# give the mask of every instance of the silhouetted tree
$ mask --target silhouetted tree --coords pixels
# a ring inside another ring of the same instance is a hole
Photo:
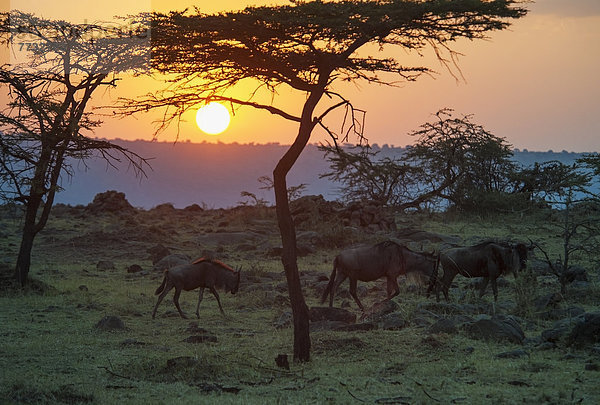
[[[557,230],[557,236],[561,238],[562,246],[561,253],[553,261],[545,248],[539,244],[535,244],[544,255],[552,274],[556,276],[561,286],[561,291],[564,292],[567,284],[572,281],[569,277],[569,272],[574,255],[584,254],[597,259],[597,253],[600,246],[600,204],[597,198],[589,191],[592,173],[583,171],[581,165],[577,163],[570,165],[555,161],[549,161],[537,166],[543,168],[547,185],[540,187],[544,189],[538,196],[551,207],[547,223]]]
[[[518,1],[438,0],[433,1],[383,0],[297,1],[287,6],[255,7],[212,15],[182,12],[153,15],[152,54],[155,70],[176,76],[166,91],[140,99],[131,112],[166,106],[165,121],[176,119],[185,111],[203,102],[218,101],[265,110],[298,124],[298,133],[293,143],[275,167],[273,175],[277,217],[283,245],[282,260],[288,284],[294,324],[294,359],[302,361],[309,360],[310,346],[308,309],[303,298],[297,265],[295,232],[287,195],[286,176],[307,144],[315,127],[319,126],[329,133],[335,142],[352,134],[362,136],[361,121],[349,101],[332,89],[335,82],[360,80],[387,84],[401,80],[414,80],[431,69],[421,66],[405,66],[393,57],[362,55],[357,52],[367,44],[382,47],[393,46],[416,52],[427,47],[433,48],[441,61],[450,67],[455,55],[448,45],[459,38],[482,39],[488,31],[505,29],[509,24],[508,19],[522,17],[526,12]],[[286,111],[274,102],[261,103],[249,94],[248,98],[235,97],[233,89],[238,83],[253,83],[256,89],[268,89],[275,97],[280,86],[287,87],[306,96],[298,111]],[[337,135],[325,125],[324,119],[332,110],[346,107],[348,114],[348,125]]]
[[[101,123],[88,112],[90,99],[96,90],[116,86],[116,73],[130,69],[140,62],[142,48],[136,47],[132,38],[112,29],[105,29],[99,26],[43,19],[16,11],[0,15],[0,34],[5,45],[11,46],[10,51],[24,58],[23,62],[1,65],[0,70],[0,84],[8,94],[8,103],[0,112],[0,194],[3,199],[22,203],[25,209],[21,244],[16,264],[15,276],[22,286],[26,283],[30,267],[34,238],[46,225],[56,192],[60,190],[59,181],[62,175],[70,175],[73,159],[85,159],[97,154],[109,162],[125,158],[137,172],[142,173],[146,161],[136,154],[108,141],[95,139],[84,134]]]
[[[463,210],[483,209],[481,202],[487,196],[496,192],[506,194],[510,176],[516,165],[509,159],[513,156],[510,147],[504,140],[493,135],[480,126],[472,123],[470,116],[454,117],[451,109],[442,109],[435,114],[436,119],[421,126],[421,128],[411,134],[419,139],[415,144],[407,147],[406,151],[393,158],[387,157],[377,160],[377,153],[362,147],[357,153],[332,146],[321,146],[330,162],[332,171],[323,175],[343,184],[342,191],[347,199],[367,199],[379,202],[383,205],[390,205],[400,209],[419,208],[426,203],[434,203],[443,200],[449,201],[453,206]]]

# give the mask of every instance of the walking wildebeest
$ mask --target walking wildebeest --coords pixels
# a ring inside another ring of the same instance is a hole
[[[467,277],[483,277],[480,293],[480,297],[484,295],[488,283],[491,279],[495,302],[498,295],[496,280],[501,274],[512,272],[516,278],[518,271],[525,269],[529,249],[524,243],[513,245],[488,241],[469,247],[450,249],[441,255],[441,263],[443,270],[443,276],[440,284],[446,300],[449,300],[448,293],[450,285],[457,273]],[[432,290],[432,284],[430,284],[428,291]],[[436,292],[439,301],[439,291]],[[431,283],[436,282],[432,279]]]
[[[217,300],[220,311],[225,316],[216,288],[220,288],[227,292],[234,294],[238,291],[240,280],[240,270],[235,271],[230,267],[220,261],[201,258],[190,264],[179,265],[165,271],[164,278],[161,285],[157,288],[155,295],[160,294],[152,314],[154,320],[158,306],[169,291],[175,287],[173,301],[181,317],[186,318],[179,305],[179,297],[182,290],[190,291],[200,287],[198,303],[196,310],[196,315],[199,319],[199,305],[203,298],[204,288],[209,288]]]
[[[432,258],[430,263],[428,255],[415,252],[393,241],[385,241],[372,246],[359,247],[345,250],[334,258],[333,269],[329,282],[323,293],[321,301],[323,304],[329,294],[329,307],[333,306],[333,300],[337,289],[346,278],[350,279],[350,285],[349,292],[361,310],[365,310],[356,293],[357,281],[373,281],[383,277],[387,278],[387,296],[389,300],[399,294],[399,287],[397,281],[398,276],[414,269],[416,271],[426,271],[430,275],[437,271],[436,264],[437,260]],[[433,262],[433,267],[428,266]]]

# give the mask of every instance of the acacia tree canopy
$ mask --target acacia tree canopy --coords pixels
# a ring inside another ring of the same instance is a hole
[[[360,80],[388,84],[392,83],[387,74],[395,75],[393,80],[415,80],[432,69],[424,66],[405,66],[395,58],[360,55],[357,50],[368,44],[397,47],[418,52],[427,47],[433,48],[439,60],[450,66],[455,59],[450,44],[459,38],[476,39],[484,38],[487,32],[507,28],[510,19],[519,18],[527,14],[520,1],[506,0],[344,0],[340,1],[294,1],[288,6],[255,7],[212,15],[203,14],[199,10],[152,14],[152,60],[155,71],[170,75],[169,84],[163,91],[145,96],[133,102],[126,100],[122,106],[125,115],[158,107],[166,108],[160,130],[197,104],[210,101],[226,101],[232,104],[262,109],[298,123],[298,133],[293,143],[274,169],[273,176],[277,215],[283,246],[282,260],[287,279],[294,324],[294,359],[308,361],[310,346],[308,312],[302,293],[297,265],[295,232],[287,195],[286,176],[308,142],[314,128],[320,124],[337,143],[338,138],[347,139],[352,133],[362,137],[362,126],[349,101],[333,90],[333,83],[342,80]],[[307,97],[297,111],[286,111],[277,102],[263,103],[253,97],[261,87],[271,92],[275,101],[279,86],[285,86]],[[334,133],[322,121],[331,111],[344,106],[349,113],[348,124],[339,134]],[[255,84],[254,90],[244,97],[234,96],[233,87],[247,80]]]
[[[34,238],[45,226],[62,176],[72,174],[71,165],[74,159],[84,160],[96,154],[109,163],[123,159],[138,173],[142,175],[147,165],[146,161],[135,153],[109,141],[91,138],[88,133],[101,123],[89,110],[90,99],[96,90],[116,86],[116,74],[140,66],[145,57],[145,47],[137,46],[130,36],[109,28],[86,24],[71,24],[64,21],[48,20],[17,11],[0,14],[0,39],[3,45],[12,46],[11,52],[23,51],[23,60],[16,59],[13,63],[0,66],[0,84],[7,92],[8,103],[0,109],[0,198],[21,203],[25,206],[22,237],[14,275],[22,285],[27,281]]]

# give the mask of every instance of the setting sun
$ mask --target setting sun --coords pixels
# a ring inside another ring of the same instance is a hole
[[[216,102],[212,102],[198,109],[196,116],[196,121],[199,128],[204,132],[208,134],[215,135],[223,132],[228,126],[230,122],[230,115],[228,109],[224,106]]]

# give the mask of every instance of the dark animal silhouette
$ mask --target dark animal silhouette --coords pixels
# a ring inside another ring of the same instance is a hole
[[[415,273],[423,276],[429,280],[429,285],[427,291],[428,295],[437,283],[437,275],[440,262],[440,253],[435,253],[417,252],[412,250],[405,246],[402,246],[402,255],[406,274]]]
[[[235,271],[221,261],[209,259],[201,258],[190,264],[179,265],[165,271],[162,283],[156,290],[155,295],[160,294],[152,314],[154,320],[158,306],[169,291],[175,287],[173,301],[179,313],[182,318],[187,318],[181,309],[178,301],[182,290],[190,291],[200,287],[198,303],[196,310],[196,315],[199,319],[199,305],[203,298],[203,293],[205,288],[209,288],[217,300],[220,312],[225,315],[221,305],[220,299],[216,289],[219,288],[225,291],[234,294],[238,291],[240,282],[240,271]]]
[[[484,295],[488,282],[491,281],[495,302],[498,295],[496,279],[504,273],[512,273],[516,277],[518,272],[526,268],[527,257],[529,248],[525,244],[521,243],[514,245],[492,242],[484,242],[474,246],[451,249],[443,253],[440,258],[443,274],[440,285],[436,287],[436,294],[439,301],[439,287],[443,291],[445,298],[449,301],[448,292],[451,282],[458,273],[466,277],[483,277],[480,292],[480,297]],[[427,292],[433,288],[433,278]]]
[[[399,293],[399,287],[397,281],[398,276],[409,271],[424,271],[430,276],[433,271],[437,272],[435,265],[436,260],[429,261],[429,255],[415,252],[393,241],[385,241],[372,246],[359,247],[345,250],[338,254],[334,260],[333,267],[329,282],[324,291],[321,300],[322,304],[329,297],[329,307],[333,306],[333,300],[338,287],[348,278],[350,285],[349,292],[361,310],[365,310],[356,293],[357,281],[372,281],[385,277],[387,281],[387,298],[391,299]],[[434,267],[429,267],[432,262]]]

